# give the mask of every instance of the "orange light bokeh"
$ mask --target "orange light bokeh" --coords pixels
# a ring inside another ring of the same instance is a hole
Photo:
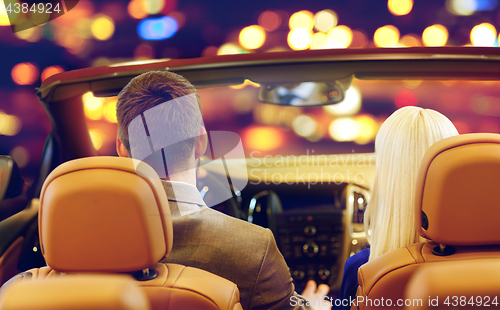
[[[264,29],[260,26],[256,25],[252,25],[242,29],[239,35],[239,41],[240,45],[246,49],[257,49],[261,47],[264,43],[266,39],[266,33]]]
[[[272,127],[249,127],[244,131],[242,136],[245,145],[251,150],[260,150],[264,151],[271,150],[275,149],[283,145],[285,139],[284,135],[282,131],[276,128]]]
[[[388,0],[388,5],[387,3],[388,8],[391,13],[392,14],[398,16],[406,15],[410,13],[413,7],[413,0]]]
[[[270,32],[278,29],[281,25],[282,21],[280,16],[276,13],[272,11],[268,10],[266,10],[260,14],[258,20],[258,24],[265,29],[265,30]]]
[[[436,24],[426,28],[423,32],[422,37],[422,42],[423,42],[425,46],[445,46],[448,40],[448,31],[446,27],[442,25],[438,24]]]
[[[373,40],[376,46],[379,47],[396,47],[398,43],[400,36],[400,34],[399,29],[392,25],[387,25],[377,29],[374,34],[374,38]]]
[[[145,9],[142,0],[131,0],[128,5],[127,9],[130,16],[135,19],[142,19],[148,16],[148,12]]]
[[[36,65],[32,63],[24,62],[14,66],[11,72],[11,76],[14,82],[19,85],[29,85],[33,84],[37,80],[39,75],[39,71]]]
[[[41,74],[41,79],[42,81],[53,75],[64,72],[65,71],[62,67],[58,66],[51,66],[44,69]]]
[[[305,10],[294,13],[290,18],[289,23],[290,30],[293,30],[298,28],[302,28],[308,31],[312,31],[312,30],[314,26],[314,15],[309,11]]]

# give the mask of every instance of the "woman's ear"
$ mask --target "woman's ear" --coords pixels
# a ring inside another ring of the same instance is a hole
[[[200,158],[205,152],[207,148],[208,142],[208,136],[206,130],[204,126],[201,126],[199,135],[196,141],[195,150],[195,158],[196,160]]]
[[[129,156],[128,152],[126,148],[119,138],[118,134],[117,133],[116,140],[116,149],[118,156],[123,157],[129,157]]]

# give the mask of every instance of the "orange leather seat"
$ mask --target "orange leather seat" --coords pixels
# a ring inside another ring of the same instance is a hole
[[[423,214],[416,219],[422,237],[430,241],[415,244],[389,252],[363,265],[358,272],[358,281],[360,285],[357,292],[358,304],[352,308],[381,308],[381,298],[385,300],[384,307],[404,306],[405,289],[412,275],[420,269],[431,265],[437,268],[445,268],[455,261],[463,261],[465,266],[472,259],[474,264],[480,264],[484,261],[500,261],[500,230],[497,225],[500,214],[497,194],[500,184],[500,134],[468,134],[447,138],[436,143],[428,149],[422,161],[416,186],[416,214]],[[483,277],[483,282],[488,283],[488,277]]]
[[[47,178],[42,188],[40,200],[39,229],[42,251],[48,266],[38,269],[33,269],[17,276],[17,280],[28,276],[32,279],[52,277],[61,273],[120,273],[134,275],[150,300],[152,309],[241,309],[238,289],[235,284],[218,276],[199,269],[173,264],[157,263],[171,252],[173,238],[170,214],[167,197],[160,180],[154,170],[145,163],[133,159],[114,157],[89,157],[66,162],[55,169]]]
[[[75,310],[149,310],[149,303],[144,293],[130,277],[114,275],[86,275],[57,277],[32,281],[18,281],[7,286],[1,290],[0,297],[0,310],[66,310],[70,309]]]
[[[405,296],[409,300],[422,300],[422,305],[418,307],[417,303],[409,303],[408,309],[431,309],[452,307],[467,308],[487,307],[490,308],[499,308],[500,302],[498,295],[500,291],[500,260],[496,259],[479,259],[475,260],[450,261],[442,264],[428,264],[420,268],[411,278],[407,286]]]

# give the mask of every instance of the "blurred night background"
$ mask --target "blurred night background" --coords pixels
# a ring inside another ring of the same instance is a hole
[[[22,25],[25,16],[13,14],[8,18],[3,0],[0,0],[0,47],[2,58],[0,65],[0,153],[13,156],[20,166],[26,181],[32,182],[36,175],[45,139],[51,128],[49,120],[33,91],[47,77],[60,72],[127,61],[159,58],[191,58],[220,54],[281,51],[307,49],[425,46],[498,46],[498,30],[500,26],[500,9],[497,0],[354,0],[344,1],[322,0],[254,1],[212,0],[104,0],[100,1],[80,0],[74,8],[65,15],[39,26],[13,33],[11,26]],[[332,120],[322,120],[318,113],[302,114],[299,109],[256,105],[252,103],[232,106],[227,106],[237,113],[248,115],[246,124],[252,131],[233,130],[242,133],[243,141],[250,144],[254,142],[264,150],[283,145],[300,138],[310,144],[325,139],[356,142],[364,150],[373,150],[373,133],[364,139],[335,137],[332,127],[318,131],[318,124]],[[103,153],[112,153],[115,133],[114,98],[98,99],[89,94],[84,100],[91,133],[95,145]],[[473,118],[488,109],[489,103],[480,98],[477,105],[466,103],[460,119],[452,119],[461,133],[477,131],[500,131],[498,113],[493,117]],[[422,101],[418,92],[412,92],[419,84],[400,84],[407,90],[399,91],[391,101],[393,111],[398,105],[398,101]],[[273,113],[288,113],[288,131],[284,134],[270,127]],[[357,120],[368,126],[376,127],[380,120],[371,114],[359,115]],[[217,114],[208,105],[204,115],[206,125],[216,120]],[[267,146],[251,137],[272,137],[276,145]],[[216,96],[203,89],[200,94],[210,99]],[[355,84],[369,92],[372,84]],[[440,111],[447,114],[444,106]],[[295,139],[289,135],[295,132]]]

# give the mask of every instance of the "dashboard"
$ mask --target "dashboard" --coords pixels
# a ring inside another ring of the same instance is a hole
[[[247,221],[270,229],[274,234],[278,247],[285,259],[290,269],[297,291],[303,291],[307,280],[314,280],[318,283],[328,284],[333,292],[340,289],[344,265],[347,258],[368,246],[364,232],[363,219],[364,211],[370,196],[368,190],[357,185],[351,184],[283,184],[268,184],[248,185],[240,194],[238,203],[246,217]]]

